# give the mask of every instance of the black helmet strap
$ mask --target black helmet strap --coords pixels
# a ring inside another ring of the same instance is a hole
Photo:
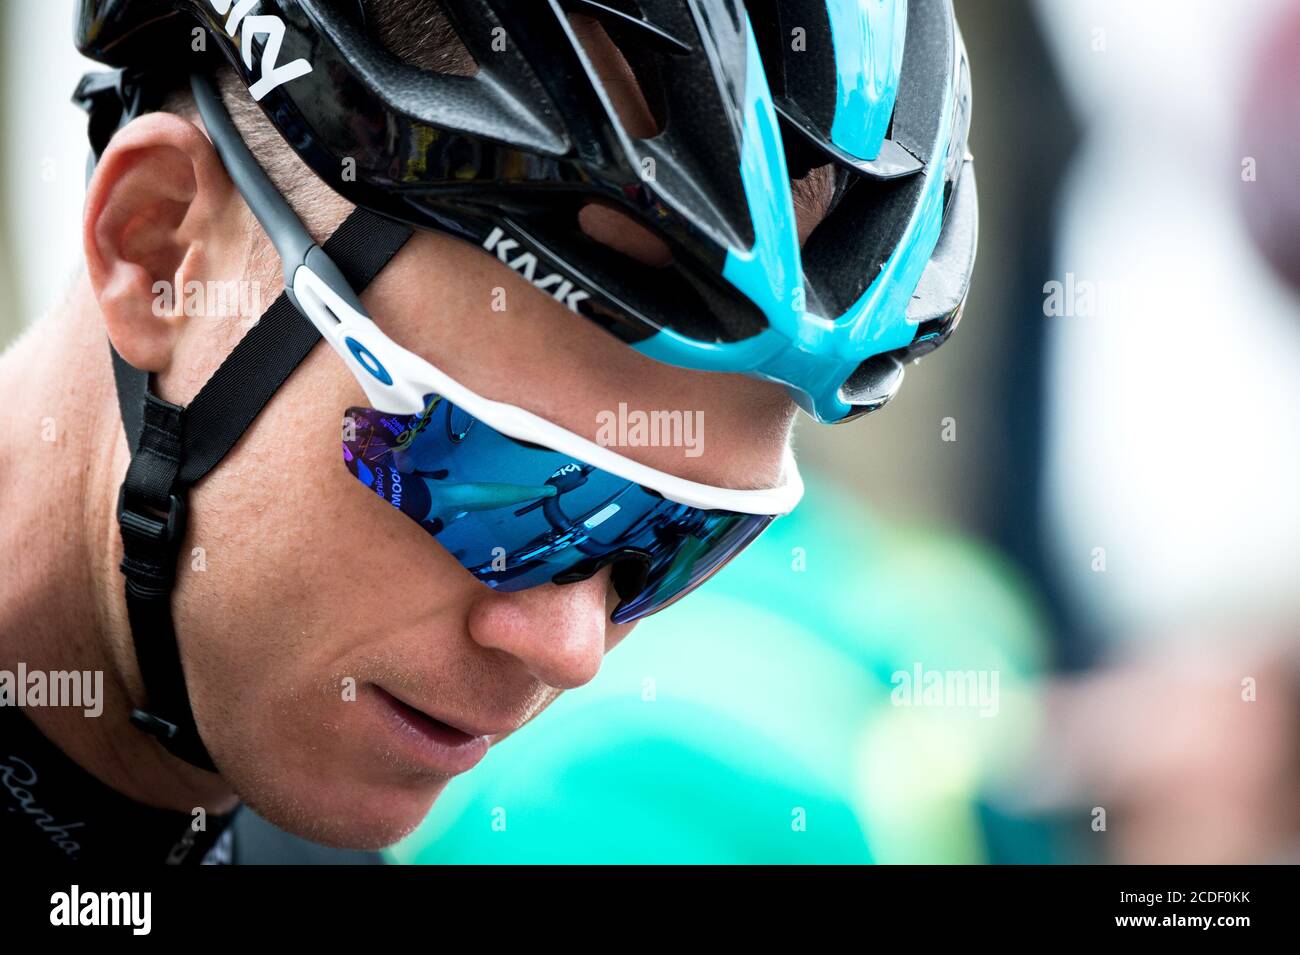
[[[171,612],[171,596],[185,533],[188,490],[224,458],[277,390],[321,337],[282,292],[189,404],[183,408],[158,398],[150,389],[150,375],[127,364],[113,349],[112,356],[120,409],[132,457],[118,499],[118,517],[125,555],[120,567],[126,579],[126,605],[148,703],[130,714],[133,724],[156,737],[170,752],[203,769],[216,769],[198,733],[192,711]],[[359,294],[413,234],[410,228],[357,208],[323,246]]]
[[[110,345],[117,395],[131,460],[118,496],[117,514],[123,542],[126,604],[146,701],[131,712],[131,723],[157,738],[168,751],[202,770],[218,771],[196,728],[170,606],[178,561],[185,540],[188,490],[224,458],[278,389],[321,338],[282,291],[188,405],[182,408],[153,395],[149,373],[130,366]],[[359,295],[412,235],[412,229],[357,207],[322,246]],[[114,81],[79,87],[79,98],[91,112],[91,129],[110,132],[131,119],[142,100],[119,76]],[[106,101],[113,116],[97,125],[95,110]],[[107,139],[94,144],[97,156]]]

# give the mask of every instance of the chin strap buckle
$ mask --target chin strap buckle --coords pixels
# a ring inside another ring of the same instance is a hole
[[[174,584],[176,560],[185,529],[187,509],[183,497],[170,493],[165,513],[147,504],[130,502],[128,496],[129,473],[119,493],[117,515],[123,541],[124,553],[121,569],[127,580],[127,588],[139,599],[161,599],[169,597]]]
[[[155,737],[169,752],[201,768],[217,771],[195,727],[172,624],[171,597],[175,582],[178,555],[184,539],[187,515],[186,486],[179,478],[184,451],[185,410],[146,391],[138,440],[119,494],[117,514],[124,549],[120,568],[126,579],[126,602],[142,678],[149,698],[146,706],[132,710],[131,724]]]

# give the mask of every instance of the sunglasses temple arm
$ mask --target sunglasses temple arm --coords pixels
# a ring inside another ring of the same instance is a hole
[[[304,311],[294,291],[299,268],[307,267],[340,298],[361,315],[367,315],[354,291],[337,266],[313,239],[303,223],[257,162],[235,126],[210,77],[196,72],[189,80],[198,110],[215,148],[232,180],[272,242],[282,263],[286,293],[300,311]]]

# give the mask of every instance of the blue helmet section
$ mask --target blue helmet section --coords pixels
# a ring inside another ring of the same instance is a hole
[[[722,276],[760,307],[770,325],[759,334],[737,342],[702,342],[665,328],[634,347],[656,360],[698,369],[751,374],[784,384],[801,407],[821,422],[835,422],[854,412],[839,393],[842,385],[867,358],[906,347],[916,337],[918,325],[907,320],[908,305],[939,240],[945,215],[945,167],[953,144],[955,95],[946,96],[934,150],[927,158],[923,195],[897,246],[859,298],[837,315],[822,314],[814,291],[806,288],[787,165],[772,97],[752,28],[748,27],[748,49],[743,108],[741,175],[755,236],[751,249],[729,249]],[[905,0],[829,0],[839,92],[832,137],[838,147],[867,160],[877,154],[889,123],[898,86],[907,16]]]
[[[874,160],[878,156],[891,120],[901,72],[907,20],[907,1],[900,0],[829,0],[828,9],[836,65],[837,103],[829,138],[833,144],[859,159]]]

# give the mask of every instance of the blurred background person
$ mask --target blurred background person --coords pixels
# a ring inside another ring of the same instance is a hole
[[[1300,781],[1297,752],[1300,525],[1300,308],[1294,293],[1294,254],[1300,243],[1297,119],[1300,113],[1300,6],[1291,0],[1257,0],[1230,8],[1211,2],[1039,2],[1040,18],[1084,132],[1061,202],[1051,282],[1065,291],[1064,308],[1048,310],[1043,518],[1050,552],[1048,589],[1062,593],[1076,657],[1093,672],[1051,685],[1042,751],[1017,782],[1017,803],[1110,812],[1101,857],[1124,862],[1231,862],[1296,861]]]

